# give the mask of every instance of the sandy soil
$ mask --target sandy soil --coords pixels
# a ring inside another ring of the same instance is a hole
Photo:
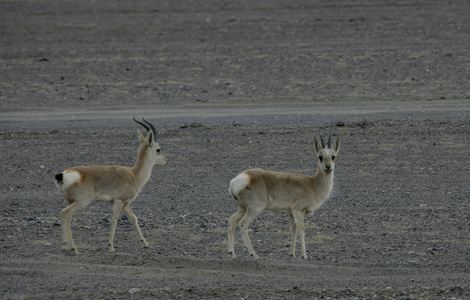
[[[144,1],[137,5],[125,2],[46,1],[0,1],[0,104],[0,150],[2,177],[0,184],[0,297],[6,299],[76,298],[81,299],[135,298],[254,299],[344,298],[461,299],[470,298],[470,198],[470,160],[469,49],[468,45],[469,7],[465,1],[390,2],[346,1],[323,2],[241,1]],[[313,135],[332,126],[344,142],[338,159],[333,196],[312,216],[306,219],[308,260],[289,257],[289,232],[286,214],[264,212],[252,225],[251,235],[260,260],[249,258],[237,234],[236,247],[239,257],[233,260],[226,254],[226,219],[237,207],[227,192],[228,181],[242,170],[252,166],[311,174],[314,170]],[[152,246],[145,250],[128,218],[121,217],[116,234],[116,253],[108,253],[106,242],[110,225],[111,208],[108,203],[96,203],[76,215],[72,228],[81,254],[76,256],[61,250],[61,221],[58,216],[65,203],[55,189],[53,175],[71,165],[103,163],[133,164],[137,145],[136,127],[131,115],[147,117],[157,125],[162,151],[171,158],[169,165],[157,168],[133,207]]]

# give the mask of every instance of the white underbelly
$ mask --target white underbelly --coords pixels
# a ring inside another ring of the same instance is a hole
[[[113,197],[109,196],[111,195],[101,194],[97,194],[96,196],[96,200],[101,201],[109,201],[113,200]]]

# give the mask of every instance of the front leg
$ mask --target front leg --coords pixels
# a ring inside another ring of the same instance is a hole
[[[109,252],[115,252],[114,243],[113,244],[115,232],[117,225],[118,220],[121,214],[122,206],[123,208],[123,203],[121,200],[115,199],[113,203],[113,209],[112,218],[111,229],[109,237],[108,246],[109,244]]]
[[[291,256],[294,257],[295,257],[296,253],[296,244],[297,238],[296,225],[294,217],[291,211],[288,212],[289,219],[289,223],[292,236],[291,241]]]
[[[129,203],[127,203],[123,208],[124,211],[127,215],[133,224],[137,231],[140,238],[144,244],[144,247],[148,248],[149,244],[142,234],[141,229],[139,225],[138,220],[131,207]]]
[[[295,211],[297,212],[293,212],[295,222],[296,226],[296,235],[299,234],[300,236],[301,248],[302,258],[305,259],[307,258],[305,243],[305,234],[304,217],[304,213],[299,211]]]

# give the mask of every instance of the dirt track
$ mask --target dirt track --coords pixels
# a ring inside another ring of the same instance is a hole
[[[465,1],[419,3],[400,0],[397,5],[339,1],[327,5],[319,2],[216,2],[202,1],[179,4],[148,1],[138,5],[106,2],[0,2],[1,41],[0,114],[1,199],[0,228],[0,298],[15,298],[257,298],[470,298],[470,221],[469,177],[470,113],[468,29],[470,9]],[[253,223],[251,235],[261,260],[249,259],[237,235],[236,248],[241,257],[231,261],[226,254],[226,219],[236,208],[227,191],[228,181],[241,170],[253,166],[306,173],[314,172],[313,134],[332,125],[345,142],[338,158],[334,195],[306,222],[308,259],[290,258],[288,220],[284,214],[264,213]],[[81,255],[75,256],[60,250],[61,231],[58,213],[64,205],[53,184],[53,175],[68,166],[86,163],[133,163],[137,141],[132,115],[153,119],[159,130],[162,149],[171,159],[169,166],[158,167],[134,206],[151,247],[144,250],[129,220],[121,218],[116,234],[117,253],[109,254],[106,245],[111,210],[107,203],[97,203],[75,215],[73,230]]]

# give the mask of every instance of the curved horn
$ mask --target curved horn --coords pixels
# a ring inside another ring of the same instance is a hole
[[[143,118],[143,121],[150,126],[151,129],[153,133],[155,139],[155,141],[157,137],[155,128],[151,123],[147,121]]]
[[[331,148],[331,144],[332,132],[332,128],[330,128],[330,131],[328,141],[328,148],[332,149]]]
[[[136,123],[137,123],[144,127],[148,132],[150,129],[147,125],[141,122],[136,120],[134,116],[133,119]]]

